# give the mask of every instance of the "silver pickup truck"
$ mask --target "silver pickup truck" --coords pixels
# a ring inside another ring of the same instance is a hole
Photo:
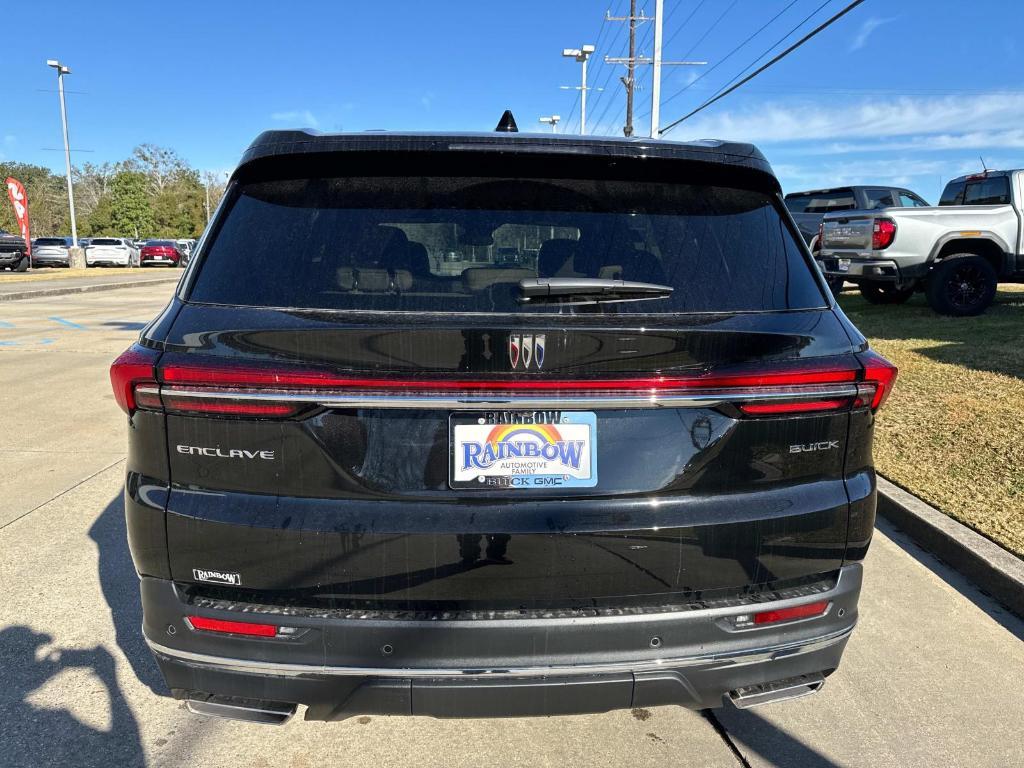
[[[1024,170],[993,171],[957,178],[948,183],[937,206],[892,208],[827,214],[823,219],[820,237],[821,246],[816,256],[823,272],[832,282],[841,278],[857,284],[864,298],[875,304],[906,302],[916,291],[925,291],[930,306],[938,313],[957,316],[978,315],[993,301],[998,281],[1024,281],[1024,235],[1021,224],[1021,212],[1024,207]]]

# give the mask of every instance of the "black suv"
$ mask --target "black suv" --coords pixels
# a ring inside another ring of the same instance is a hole
[[[857,601],[876,508],[871,429],[896,375],[836,307],[783,203],[778,183],[764,157],[751,145],[506,134],[323,134],[264,132],[248,149],[172,301],[110,370],[116,398],[129,416],[130,446],[125,500],[131,552],[142,581],[144,633],[173,693],[196,712],[280,723],[305,704],[307,719],[336,720],[363,713],[450,716],[551,715],[666,704],[741,707],[813,693],[836,668],[857,618]]]

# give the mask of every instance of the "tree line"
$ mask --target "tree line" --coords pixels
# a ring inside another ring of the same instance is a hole
[[[96,164],[86,162],[72,168],[72,175],[78,235],[82,237],[111,236],[138,238],[186,238],[199,237],[207,221],[207,186],[209,190],[210,211],[214,210],[224,191],[224,180],[211,173],[201,174],[172,150],[150,144],[144,144],[135,148],[129,158],[120,162]],[[71,232],[65,177],[42,166],[0,160],[0,181],[11,175],[23,183],[27,193],[32,236],[65,236]],[[0,201],[0,229],[17,233],[18,227],[12,206],[6,200]]]

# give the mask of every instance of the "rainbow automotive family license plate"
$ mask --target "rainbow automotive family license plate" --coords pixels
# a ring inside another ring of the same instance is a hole
[[[596,439],[596,415],[591,412],[532,411],[454,412],[450,418],[450,486],[454,489],[539,489],[597,486]]]

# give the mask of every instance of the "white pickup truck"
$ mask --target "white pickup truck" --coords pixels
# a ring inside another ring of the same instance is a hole
[[[955,179],[947,184],[938,206],[890,208],[866,211],[845,211],[826,215],[822,222],[817,260],[829,280],[841,278],[857,284],[864,298],[876,304],[905,302],[917,291],[925,291],[930,306],[938,313],[957,316],[978,315],[993,301],[998,281],[1024,281],[1024,234],[1021,223],[1021,212],[1024,208],[1024,171],[1018,170],[984,172]]]

